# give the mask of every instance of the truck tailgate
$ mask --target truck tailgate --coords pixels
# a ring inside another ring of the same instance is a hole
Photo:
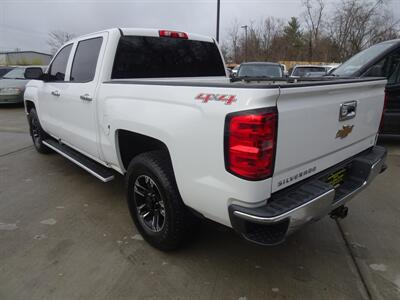
[[[384,101],[384,92],[385,80],[367,80],[357,82],[339,83],[323,85],[297,86],[281,87],[280,94],[277,102],[278,114],[278,128],[275,167],[272,185],[272,192],[277,191],[330,167],[374,145],[380,122]],[[347,111],[342,106],[347,106]]]

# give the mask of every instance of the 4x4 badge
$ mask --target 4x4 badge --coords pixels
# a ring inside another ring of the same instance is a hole
[[[354,125],[344,125],[342,129],[339,129],[336,135],[336,138],[338,138],[342,139],[346,137],[352,132]]]
[[[229,105],[237,101],[236,95],[216,94],[199,93],[195,98],[196,100],[200,100],[204,103],[206,103],[210,101],[218,101],[223,102],[227,105]]]

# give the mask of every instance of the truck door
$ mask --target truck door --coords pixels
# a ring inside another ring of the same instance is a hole
[[[47,72],[47,80],[43,84],[42,88],[38,90],[39,96],[38,94],[39,103],[37,107],[41,124],[46,131],[56,137],[58,137],[61,133],[62,129],[58,115],[60,100],[60,96],[66,88],[65,76],[66,78],[67,66],[73,45],[72,43],[65,46],[57,53],[50,66]]]
[[[97,143],[97,118],[96,109],[97,105],[96,92],[99,75],[99,67],[103,50],[105,44],[106,34],[101,34],[89,38],[83,39],[77,42],[73,50],[73,58],[69,75],[69,81],[66,82],[66,88],[60,92],[60,104],[56,113],[58,119],[63,129],[59,136],[63,142],[83,153],[94,158],[100,158]]]

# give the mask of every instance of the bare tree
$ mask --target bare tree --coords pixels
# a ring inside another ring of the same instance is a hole
[[[263,49],[264,57],[268,59],[269,60],[274,59],[274,54],[272,50],[274,42],[276,41],[278,37],[282,36],[284,24],[282,20],[272,17],[268,17],[262,22],[261,29],[261,46]]]
[[[224,41],[223,41],[219,44],[221,51],[222,55],[224,58],[226,63],[230,63],[232,62],[230,57],[229,54],[229,45]]]
[[[266,59],[263,57],[263,53],[261,37],[261,26],[255,22],[250,20],[250,24],[248,26],[247,47],[247,59],[251,61],[262,61]],[[242,44],[245,44],[246,40],[242,39]]]
[[[240,27],[239,23],[237,19],[235,19],[232,24],[228,31],[228,42],[230,51],[227,52],[231,53],[227,56],[229,56],[231,61],[235,63],[240,61],[239,60],[239,56],[240,44],[239,46],[240,36],[239,31]]]
[[[326,0],[303,0],[304,10],[301,19],[292,17],[288,23],[272,17],[268,17],[258,22],[246,21],[248,34],[247,43],[248,60],[270,61],[289,60],[303,61],[302,60],[331,62],[335,61],[340,62],[362,50],[381,41],[399,38],[400,20],[394,21],[393,14],[388,8],[387,0],[342,0],[336,3],[331,17],[324,13]],[[236,20],[228,31],[228,42],[225,51],[232,62],[240,63],[244,59],[245,47],[246,43],[244,33],[240,28],[240,24]]]
[[[323,25],[325,4],[323,0],[303,0],[303,6],[305,7],[305,11],[303,14],[308,32],[309,56],[309,60],[311,61],[313,60],[314,48],[317,46],[320,36]]]
[[[393,16],[386,8],[387,2],[383,0],[368,1],[364,0],[342,0],[341,4],[337,7],[330,24],[331,32],[330,36],[337,50],[338,59],[343,59],[351,56],[365,48],[377,42],[387,39],[396,38],[398,29],[397,23],[393,21]]]
[[[56,30],[49,32],[49,36],[47,42],[47,43],[50,47],[50,50],[52,54],[56,53],[59,48],[67,42],[75,37],[75,34],[59,30]]]
[[[384,41],[399,38],[399,30],[400,18],[396,21],[394,20],[393,15],[388,9],[384,9],[379,15],[375,16],[374,21],[375,26],[371,27],[371,35],[367,45],[375,44]]]

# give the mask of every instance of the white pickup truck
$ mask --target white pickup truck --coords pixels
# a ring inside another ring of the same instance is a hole
[[[284,80],[262,79],[231,82],[226,73],[224,62],[217,44],[212,38],[176,31],[125,28],[106,30],[77,38],[63,46],[54,57],[46,73],[39,77],[27,74],[33,80],[28,83],[24,97],[26,111],[35,148],[41,153],[58,152],[104,182],[112,180],[116,172],[125,175],[128,205],[134,222],[146,241],[161,250],[170,250],[178,247],[194,226],[195,219],[201,216],[233,228],[247,240],[264,245],[276,245],[306,223],[317,220],[329,214],[334,217],[344,217],[347,212],[345,203],[374,179],[376,175],[385,169],[386,149],[375,145],[384,103],[384,88],[387,80],[381,78],[328,80],[318,80],[290,83]]]

